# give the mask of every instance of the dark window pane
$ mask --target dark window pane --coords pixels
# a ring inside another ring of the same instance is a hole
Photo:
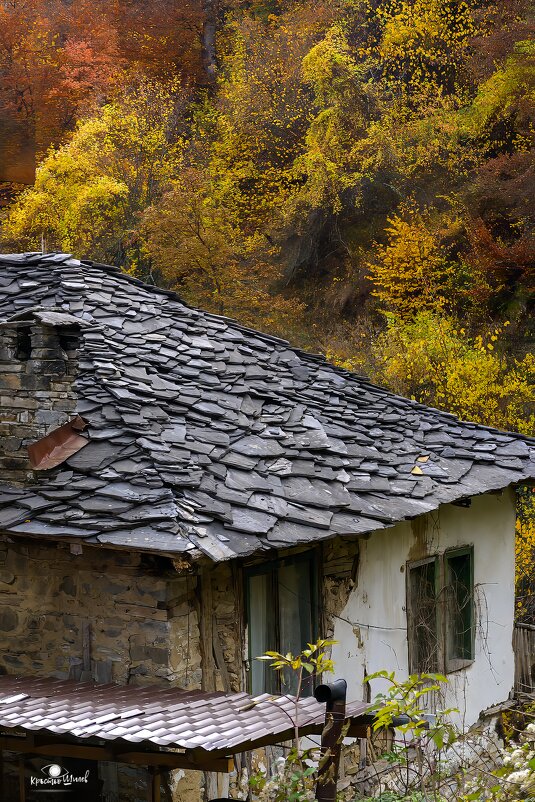
[[[473,600],[472,577],[472,554],[470,553],[458,554],[447,557],[448,607],[448,637],[447,641],[448,653],[448,659],[469,660],[473,658]]]
[[[312,593],[311,570],[311,562],[300,560],[280,567],[278,572],[280,649],[283,654],[290,653],[297,656],[313,639]],[[286,693],[295,693],[297,689],[297,682],[294,673],[287,670],[282,677],[283,685],[282,690]],[[311,695],[313,682],[309,675],[305,673],[302,691],[302,695]]]
[[[266,661],[259,661],[254,659],[268,651],[275,651],[297,655],[311,642],[315,641],[314,588],[314,559],[298,559],[269,564],[264,572],[251,572],[247,577],[248,630],[250,672],[249,681],[252,694],[268,693],[296,693],[297,681],[292,671],[275,672]],[[302,688],[302,695],[310,695],[313,690],[313,681],[307,673]]]
[[[17,331],[17,346],[16,355],[18,360],[25,361],[30,359],[32,350],[31,345],[31,337],[29,327],[27,328],[19,328]]]
[[[266,692],[273,693],[277,691],[277,677],[267,661],[261,661],[254,659],[268,651],[278,651],[276,631],[276,608],[274,602],[273,574],[270,572],[265,574],[251,575],[248,580],[249,617],[248,628],[249,648],[251,675],[251,692],[255,695]]]
[[[439,649],[437,613],[436,582],[436,562],[435,560],[410,568],[408,582],[409,608],[408,612],[409,630],[408,634],[410,647],[410,673],[434,672],[438,670],[438,656]]]

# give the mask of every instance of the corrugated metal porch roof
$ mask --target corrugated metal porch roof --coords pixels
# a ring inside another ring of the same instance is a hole
[[[130,754],[129,762],[158,764],[158,755],[173,755],[179,762],[180,754],[162,751],[178,749],[189,766],[204,769],[203,760],[225,757],[265,745],[283,742],[292,738],[296,708],[294,697],[265,695],[253,697],[245,693],[210,693],[172,688],[102,685],[63,680],[2,676],[0,680],[0,747],[16,751],[17,737],[22,747],[20,751],[61,755],[61,745],[105,746],[115,758],[95,752],[95,759],[115,759],[120,763],[122,754]],[[320,734],[324,725],[325,707],[311,697],[298,702],[298,723],[302,734]],[[367,703],[354,702],[347,705],[347,715],[355,732],[369,722]],[[134,752],[139,758],[130,759]]]

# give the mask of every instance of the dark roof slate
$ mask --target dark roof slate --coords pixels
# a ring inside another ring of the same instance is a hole
[[[26,489],[0,484],[0,529],[12,533],[51,537],[83,538],[90,542],[165,553],[202,552],[216,561],[341,535],[360,535],[436,509],[439,505],[507,486],[535,476],[535,440],[460,421],[453,416],[392,394],[366,380],[292,347],[285,341],[246,328],[233,321],[187,306],[172,292],[146,285],[112,267],[76,260],[65,254],[0,255],[0,321],[38,307],[43,323],[71,315],[81,322],[76,411],[88,421],[89,444],[57,468],[36,475],[35,483]]]

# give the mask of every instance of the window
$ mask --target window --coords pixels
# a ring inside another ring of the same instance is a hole
[[[409,631],[412,635],[409,639],[409,661],[411,673],[436,672],[439,668],[439,628],[437,599],[438,561],[436,557],[411,565],[408,574],[408,611]]]
[[[474,659],[474,609],[473,586],[473,562],[471,549],[465,549],[445,554],[445,583],[447,607],[446,624],[446,670],[451,671],[461,667]]]
[[[475,632],[473,578],[473,551],[471,547],[447,551],[443,555],[409,564],[407,574],[407,606],[409,661],[410,673],[445,671],[450,672],[467,665],[474,660]]]
[[[17,329],[16,336],[17,336],[16,345],[16,358],[21,361],[27,361],[30,359],[32,350],[31,341],[31,335],[29,327],[22,327]]]
[[[273,671],[266,662],[254,659],[269,650],[296,654],[316,638],[316,566],[313,554],[306,554],[249,568],[246,573],[246,592],[250,673],[249,678],[250,692],[254,694],[283,692],[292,693],[296,690],[294,677]],[[308,682],[302,690],[304,695],[311,695],[312,683]]]

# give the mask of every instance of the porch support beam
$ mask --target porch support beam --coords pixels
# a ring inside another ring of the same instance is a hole
[[[234,757],[212,757],[208,755],[195,758],[176,752],[150,752],[129,750],[129,751],[98,746],[50,741],[44,744],[33,738],[0,737],[0,749],[14,752],[20,755],[45,755],[122,763],[153,767],[162,769],[186,769],[227,773],[232,771],[234,767]]]

